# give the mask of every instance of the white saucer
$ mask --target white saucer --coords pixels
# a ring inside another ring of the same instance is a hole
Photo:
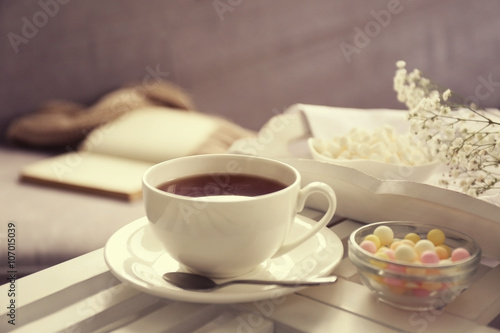
[[[186,291],[172,285],[162,279],[164,273],[174,271],[186,271],[186,269],[163,250],[162,246],[152,233],[147,218],[143,217],[125,226],[112,235],[107,242],[104,249],[105,260],[112,273],[121,281],[143,292],[157,296],[180,301],[200,303],[229,303],[246,302],[281,297],[304,288],[292,288],[273,286],[245,285],[233,285],[210,292]],[[240,277],[248,278],[275,279],[301,279],[325,276],[329,275],[338,264],[342,258],[344,250],[342,243],[338,236],[328,228],[324,228],[310,239],[295,249],[280,257],[269,259],[251,272]],[[311,227],[316,222],[306,217],[297,216],[289,237],[295,237]]]

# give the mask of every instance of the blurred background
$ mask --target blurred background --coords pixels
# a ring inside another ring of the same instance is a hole
[[[289,0],[264,1],[224,0],[196,0],[180,1],[150,0],[142,2],[131,0],[0,0],[0,26],[2,37],[0,41],[0,132],[4,132],[9,121],[20,115],[32,112],[43,102],[50,99],[64,99],[90,105],[104,94],[125,84],[155,77],[176,83],[188,92],[201,112],[221,115],[245,127],[257,130],[274,114],[295,103],[304,103],[363,108],[401,108],[392,87],[396,60],[405,59],[410,69],[418,68],[438,82],[466,96],[475,94],[477,89],[485,106],[500,107],[500,19],[500,2],[493,0],[443,0],[439,1],[381,0],[346,1],[316,0],[309,1]],[[491,81],[487,88],[476,88],[485,82]]]

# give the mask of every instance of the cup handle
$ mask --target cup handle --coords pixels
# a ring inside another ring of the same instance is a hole
[[[326,226],[333,217],[337,206],[337,202],[335,193],[330,186],[320,182],[312,182],[300,190],[297,202],[296,212],[302,211],[305,205],[306,200],[311,194],[320,193],[324,195],[328,201],[328,209],[320,220],[306,233],[289,242],[282,245],[272,257],[277,257],[283,255],[283,254],[292,250],[310,238]]]

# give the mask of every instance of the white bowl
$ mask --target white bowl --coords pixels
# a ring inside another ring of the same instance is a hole
[[[409,165],[384,163],[377,161],[365,159],[339,159],[327,157],[317,151],[314,145],[314,141],[317,138],[308,138],[308,146],[314,160],[333,164],[353,168],[379,179],[386,180],[405,180],[419,182],[424,181],[430,177],[439,164],[438,162],[432,162],[425,164],[413,166]]]

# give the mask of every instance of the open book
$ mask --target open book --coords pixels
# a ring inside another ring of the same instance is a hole
[[[114,121],[93,130],[86,138],[78,150],[38,161],[21,169],[20,180],[103,195],[131,201],[142,197],[142,175],[148,168],[157,163],[178,157],[196,154],[226,152],[234,140],[254,134],[249,131],[223,119],[194,112],[181,111],[162,107],[150,107],[130,112]]]

